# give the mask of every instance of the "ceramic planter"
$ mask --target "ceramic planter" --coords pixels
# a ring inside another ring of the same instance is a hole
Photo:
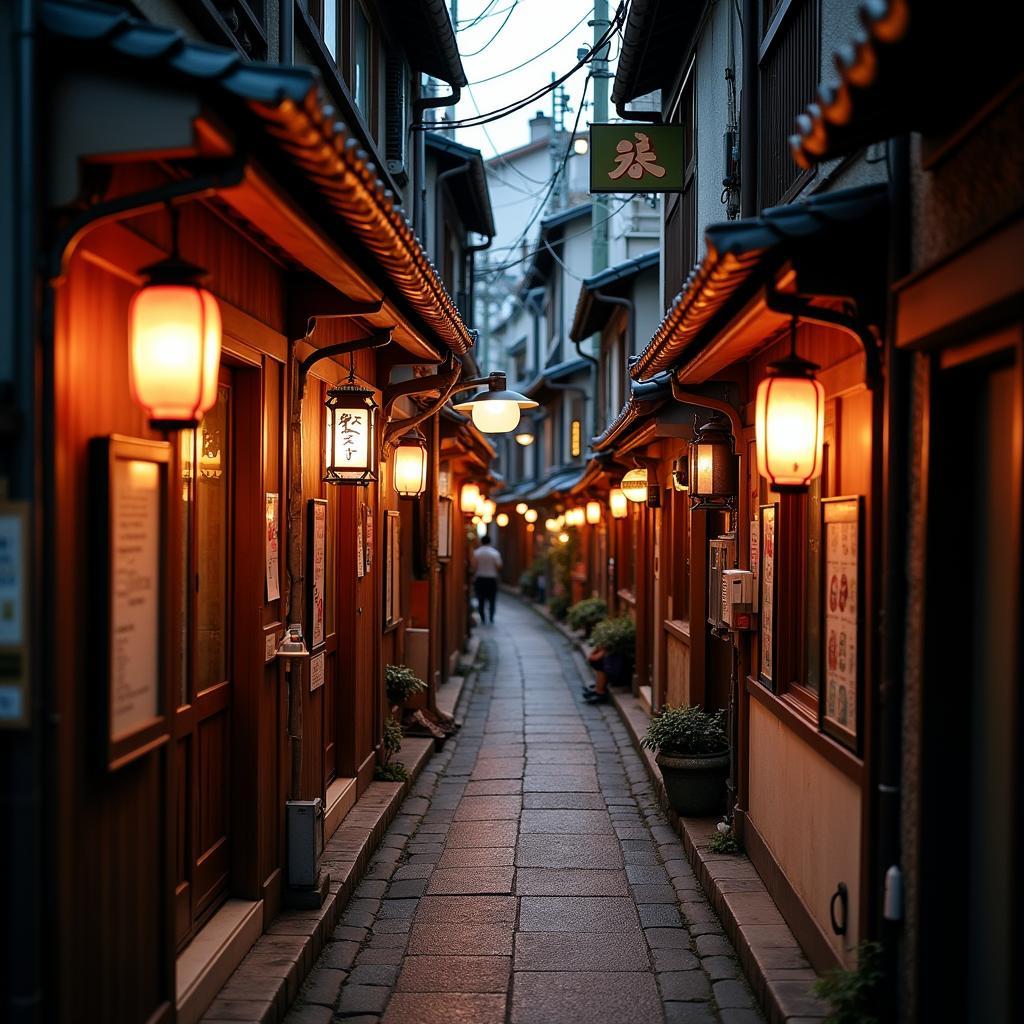
[[[661,772],[670,804],[680,816],[707,817],[721,813],[724,803],[724,786],[729,770],[729,751],[725,750],[716,754],[680,757],[659,752],[655,758]]]

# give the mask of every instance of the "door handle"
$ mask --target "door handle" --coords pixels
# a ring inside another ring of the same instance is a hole
[[[837,888],[830,901],[830,915],[832,930],[839,936],[845,935],[847,931],[848,915],[848,890],[845,883],[839,882]],[[837,920],[836,911],[837,900],[841,909],[841,922]]]

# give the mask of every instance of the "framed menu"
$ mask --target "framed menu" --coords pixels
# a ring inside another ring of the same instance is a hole
[[[760,505],[760,536],[758,567],[758,603],[760,607],[760,657],[759,680],[761,684],[774,691],[776,687],[776,669],[777,641],[775,615],[778,584],[776,570],[776,558],[778,534],[778,503]]]
[[[861,567],[863,500],[859,495],[822,499],[822,557],[823,561],[822,646],[824,692],[819,703],[820,728],[857,752],[860,740],[861,678],[862,669],[860,652],[862,613]]]
[[[91,444],[92,476],[99,490],[93,508],[95,519],[94,592],[103,597],[95,602],[97,652],[104,758],[107,771],[114,771],[167,742],[170,735],[169,674],[167,670],[166,615],[168,611],[168,475],[170,444],[115,435],[94,439]]]
[[[311,650],[315,650],[325,642],[326,532],[327,516],[327,499],[309,499],[309,602]]]

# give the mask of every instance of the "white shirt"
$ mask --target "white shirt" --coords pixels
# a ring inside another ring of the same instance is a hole
[[[476,578],[489,579],[497,579],[503,564],[500,553],[493,547],[489,545],[482,545],[472,553],[472,564]]]

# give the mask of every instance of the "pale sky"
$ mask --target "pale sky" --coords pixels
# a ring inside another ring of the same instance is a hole
[[[593,17],[593,4],[583,0],[448,0],[450,8],[457,7],[457,39],[469,85],[455,111],[459,119],[493,111],[550,83],[552,70],[558,78],[577,62],[577,48],[593,44],[593,28],[586,23]],[[456,129],[456,141],[480,149],[486,158],[529,142],[528,122],[538,109],[551,114],[551,97],[549,93],[522,110],[481,127]],[[582,68],[565,83],[571,109],[566,116],[566,130],[572,130],[588,69]],[[613,73],[620,40],[614,38],[609,51],[610,67]],[[553,48],[518,70],[501,74],[539,54],[564,36]],[[594,114],[589,106],[580,113],[580,127],[584,129]],[[609,19],[613,15],[618,0],[609,0]],[[587,89],[587,101],[593,98],[592,82]],[[483,80],[502,74],[490,81]]]

